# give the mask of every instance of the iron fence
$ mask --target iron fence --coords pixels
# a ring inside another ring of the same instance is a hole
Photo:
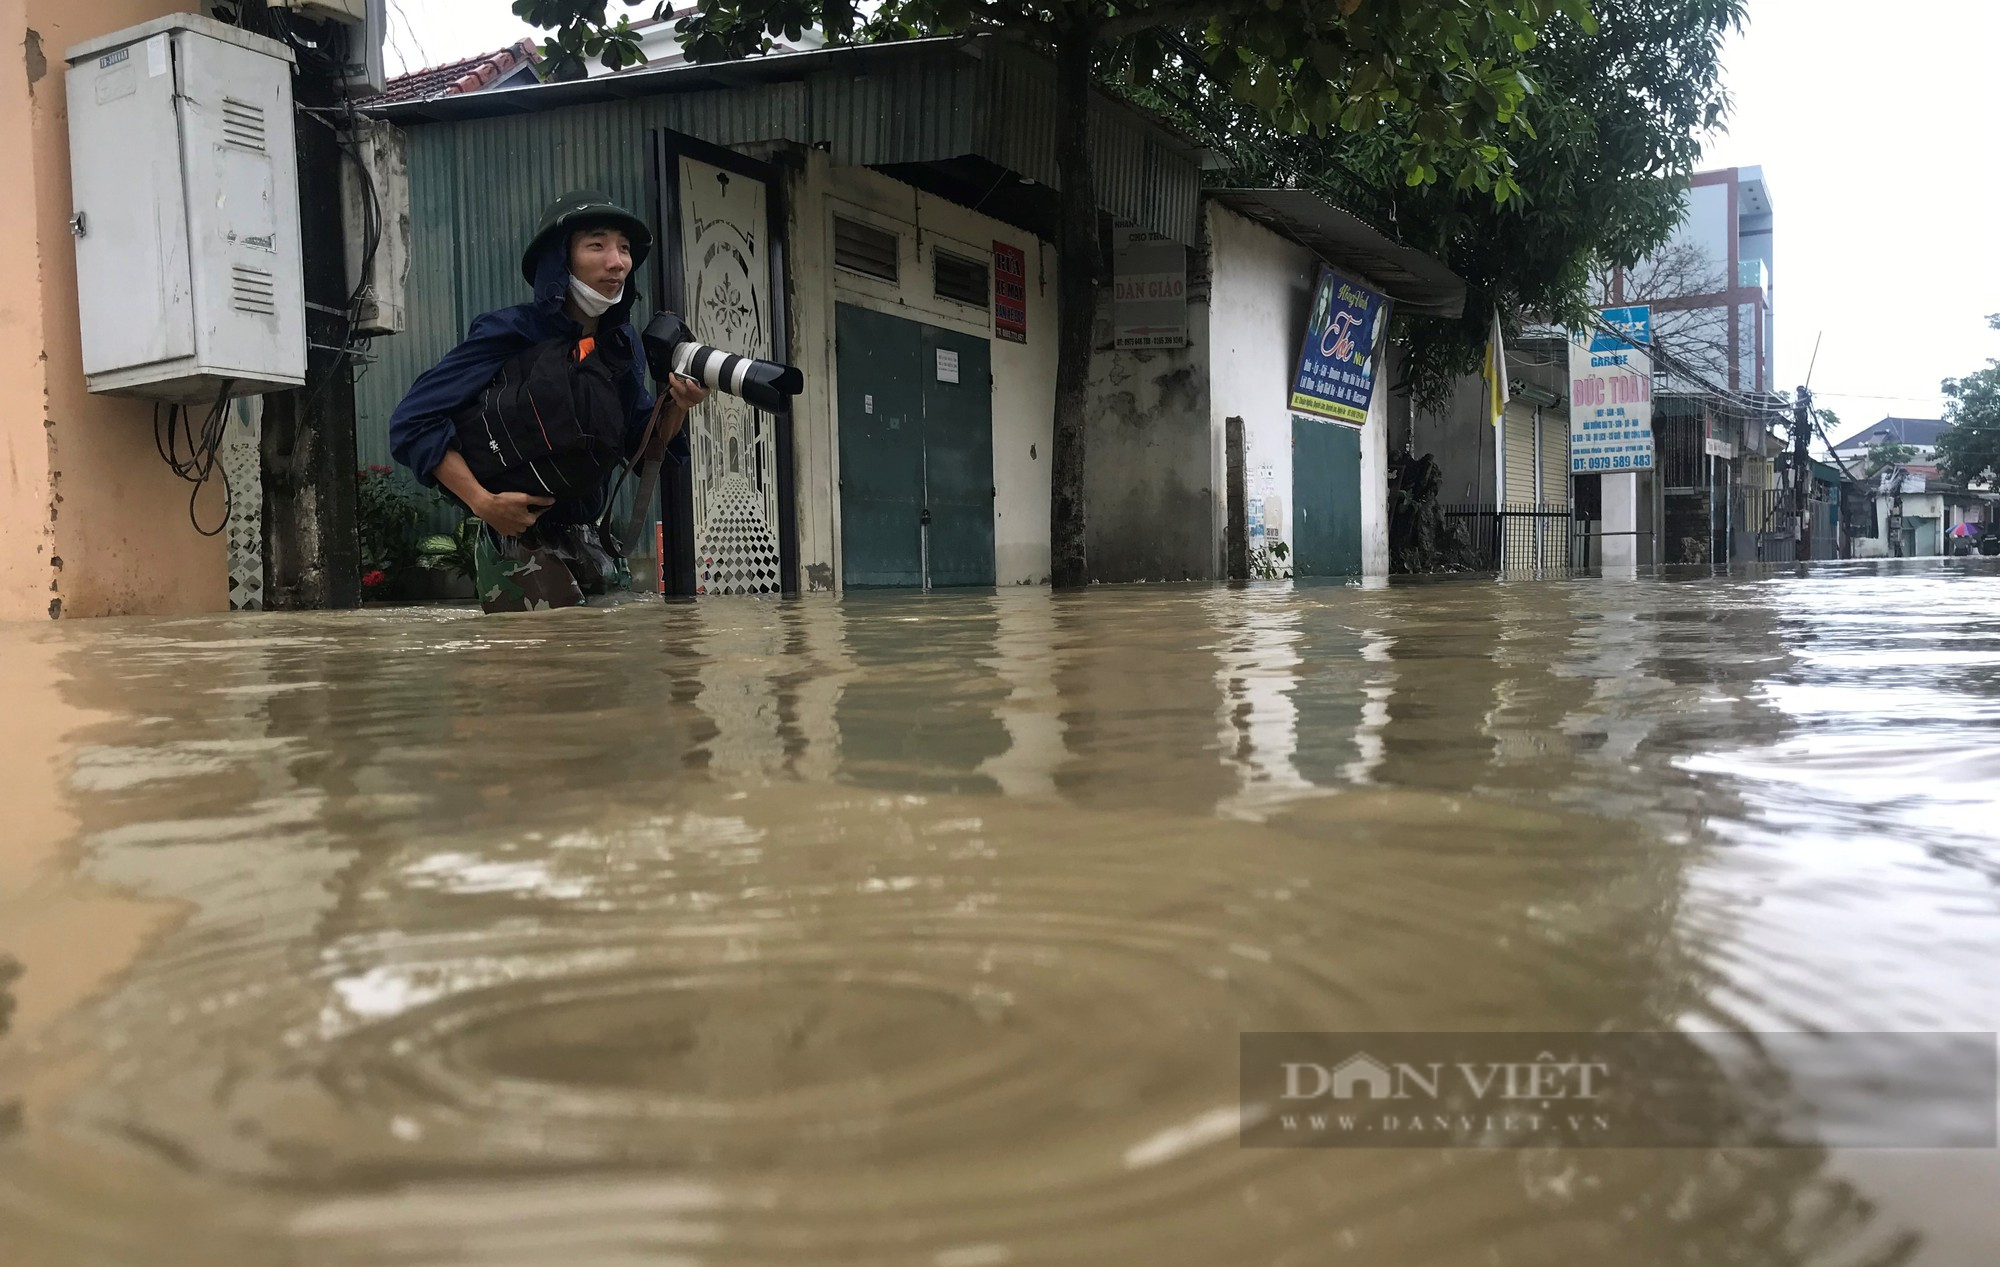
[[[1592,564],[1589,555],[1589,523],[1568,506],[1522,503],[1493,505],[1465,504],[1447,505],[1442,508],[1447,521],[1462,531],[1470,542],[1482,568],[1497,572],[1551,573],[1583,570]]]

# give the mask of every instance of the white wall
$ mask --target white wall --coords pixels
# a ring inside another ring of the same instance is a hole
[[[1726,277],[1731,251],[1731,240],[1737,232],[1728,215],[1730,185],[1722,183],[1691,187],[1687,192],[1687,213],[1672,238],[1673,243],[1699,247],[1719,272],[1725,274],[1724,286],[1734,286],[1735,279]]]
[[[1630,575],[1641,560],[1642,552],[1639,538],[1636,534],[1641,528],[1641,500],[1647,491],[1637,472],[1606,473],[1602,477],[1602,565],[1605,576]]]
[[[1933,554],[1942,553],[1945,547],[1942,535],[1949,527],[1945,500],[1940,494],[1919,494],[1906,494],[1903,499],[1903,521],[1906,528],[1915,520],[1925,520],[1937,525],[1928,535],[1920,531],[1917,535],[1918,549],[1930,548]]]
[[[1206,218],[1211,260],[1210,337],[1210,413],[1217,463],[1216,487],[1221,487],[1220,460],[1227,417],[1244,418],[1246,481],[1249,499],[1274,498],[1279,515],[1266,518],[1267,540],[1292,541],[1292,416],[1288,404],[1319,261],[1311,253],[1218,204],[1209,203]],[[1222,542],[1226,500],[1218,512],[1216,538]]]
[[[1361,437],[1361,466],[1360,483],[1362,498],[1362,563],[1364,576],[1387,577],[1390,569],[1388,534],[1387,480],[1387,448],[1389,381],[1385,358],[1376,378],[1365,428]]]
[[[1213,202],[1206,207],[1212,274],[1210,305],[1210,403],[1217,466],[1216,487],[1221,487],[1221,438],[1226,417],[1241,416],[1245,423],[1245,470],[1251,498],[1272,491],[1283,506],[1277,524],[1285,541],[1293,541],[1292,422],[1289,400],[1319,263],[1314,254]],[[1387,491],[1388,373],[1379,373],[1360,445],[1362,560],[1365,575],[1386,575],[1389,569]],[[1218,515],[1217,541],[1223,539]]]
[[[833,344],[835,303],[847,303],[990,339],[992,375],[996,578],[1000,585],[1047,583],[1050,570],[1050,459],[1056,350],[1056,259],[1054,249],[1027,233],[864,168],[832,166],[823,152],[809,150],[788,184],[793,355],[807,379],[795,411],[796,484],[802,590],[834,588],[840,575],[836,365]],[[942,248],[990,263],[995,240],[1021,247],[1028,267],[1026,344],[993,339],[991,302],[981,308],[938,298],[932,294],[933,251]],[[835,213],[898,233],[902,251],[898,285],[833,268],[832,227]]]

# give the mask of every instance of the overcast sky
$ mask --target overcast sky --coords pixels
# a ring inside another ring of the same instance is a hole
[[[2000,4],[1980,0],[1750,0],[1752,27],[1727,53],[1727,70],[1737,109],[1730,133],[1711,146],[1712,166],[1762,165],[1773,198],[1778,387],[1788,390],[1805,379],[1817,335],[1825,333],[1811,385],[1822,406],[1839,412],[1848,433],[1889,414],[1935,417],[1941,408],[1939,381],[1975,370],[2000,353],[2000,332],[1989,331],[1983,317],[2000,309],[2000,247],[1994,227],[2000,192],[1989,136],[1991,76],[2000,38]]]
[[[1727,51],[1727,73],[1737,106],[1729,133],[1712,144],[1709,166],[1762,166],[1775,211],[1776,383],[1786,391],[1804,380],[1817,337],[1824,336],[1811,384],[1822,405],[1838,412],[1849,432],[1889,414],[1938,416],[1940,380],[1976,369],[2000,351],[2000,333],[1987,330],[1983,315],[2000,311],[2000,249],[1993,226],[2000,203],[2000,170],[1991,154],[1989,78],[2000,41],[2000,2],[1975,0],[1750,0],[1751,26]],[[391,73],[496,49],[533,31],[511,15],[509,0],[391,0]],[[614,0],[609,11],[648,15],[651,6],[628,10]]]
[[[527,35],[539,34],[512,14],[510,0],[388,0],[389,24],[386,55],[390,76],[496,49]],[[621,10],[620,0],[614,0],[608,9],[614,15]],[[629,10],[635,16],[647,16],[651,10]]]

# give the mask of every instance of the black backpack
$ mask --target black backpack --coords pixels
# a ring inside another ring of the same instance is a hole
[[[508,360],[492,380],[454,419],[459,451],[478,482],[491,492],[519,492],[565,499],[594,499],[610,471],[624,458],[627,418],[618,383],[630,372],[629,350],[623,358],[611,350],[624,342],[615,338],[596,339],[593,349],[581,357],[577,340],[560,338],[536,344]]]

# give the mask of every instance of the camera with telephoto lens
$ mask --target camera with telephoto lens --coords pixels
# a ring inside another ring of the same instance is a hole
[[[759,409],[781,411],[803,388],[803,373],[795,367],[734,354],[700,343],[678,315],[661,311],[650,320],[642,336],[649,369],[656,381],[664,384],[670,372],[701,382],[705,387],[738,396]]]

